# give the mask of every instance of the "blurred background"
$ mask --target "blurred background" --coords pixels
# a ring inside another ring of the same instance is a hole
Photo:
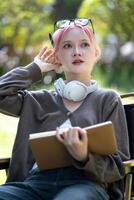
[[[53,32],[53,25],[56,20],[64,18],[73,18],[80,17],[91,18],[93,22],[97,39],[102,51],[101,61],[97,64],[93,74],[93,78],[98,80],[103,87],[109,87],[114,88],[122,92],[126,92],[133,91],[134,81],[133,75],[134,71],[134,13],[133,15],[134,7],[134,1],[130,0],[58,0],[4,0],[0,0],[0,75],[17,66],[25,65],[32,61],[35,55],[44,44],[50,45],[48,36],[49,32]],[[45,85],[42,83],[36,87],[46,87],[59,75],[54,72],[50,72],[44,76]]]
[[[134,0],[4,0],[0,0],[0,76],[13,68],[26,65],[31,62],[41,47],[45,44],[50,45],[48,34],[53,32],[53,25],[56,20],[64,18],[91,18],[94,25],[96,37],[102,52],[101,58],[94,70],[92,79],[97,79],[101,87],[116,89],[119,93],[129,92],[134,91],[134,12]],[[5,116],[0,113],[0,157],[10,156],[13,143],[17,127],[18,119]],[[45,88],[50,88],[53,82],[58,76],[62,76],[62,74],[57,74],[52,71],[45,75],[43,81],[33,86],[34,89]],[[0,175],[0,183],[5,181],[5,176],[3,179],[3,175]]]

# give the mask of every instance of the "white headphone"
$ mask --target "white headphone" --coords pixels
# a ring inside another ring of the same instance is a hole
[[[95,81],[91,81],[91,85],[90,86],[86,86],[86,85],[79,81],[73,80],[75,81],[71,81],[66,84],[64,82],[62,78],[59,78],[59,79],[55,81],[54,85],[56,90],[60,96],[70,100],[76,101],[80,101],[84,99],[88,94],[94,92],[96,89],[97,91],[97,82]]]

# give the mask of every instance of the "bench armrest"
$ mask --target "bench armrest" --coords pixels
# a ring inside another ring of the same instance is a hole
[[[7,158],[0,158],[0,170],[4,169],[8,169],[9,168],[10,158],[9,157]]]
[[[126,174],[134,172],[134,159],[126,161],[123,162],[125,168],[125,172]]]

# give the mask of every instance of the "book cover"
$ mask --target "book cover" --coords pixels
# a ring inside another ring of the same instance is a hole
[[[34,133],[30,134],[29,139],[29,141],[33,154],[38,165],[41,170],[52,169],[56,168],[69,166],[73,163],[71,163],[71,158],[66,148],[62,143],[58,141],[55,135],[56,131],[48,131],[46,132]],[[111,121],[106,121],[108,122],[101,123],[87,127],[83,128],[87,131],[88,141],[88,146],[89,152],[101,155],[106,155],[113,154],[117,152],[117,146],[116,142],[115,131],[113,125]]]

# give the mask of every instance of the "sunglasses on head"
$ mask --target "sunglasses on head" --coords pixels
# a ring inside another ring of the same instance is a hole
[[[76,25],[85,26],[89,24],[89,26],[90,24],[93,32],[94,34],[94,29],[92,21],[90,18],[77,18],[75,19],[69,19],[59,20],[54,23],[54,31],[57,29],[61,29],[66,27],[72,24],[73,23]]]
[[[95,33],[93,24],[91,19],[89,18],[78,18],[74,19],[67,19],[59,20],[54,23],[54,33],[57,29],[61,29],[66,27],[72,24],[73,23],[76,25],[85,26],[89,24],[90,25],[93,32],[94,33]],[[53,39],[52,40],[52,36],[49,32],[49,38],[53,47],[54,44]]]

